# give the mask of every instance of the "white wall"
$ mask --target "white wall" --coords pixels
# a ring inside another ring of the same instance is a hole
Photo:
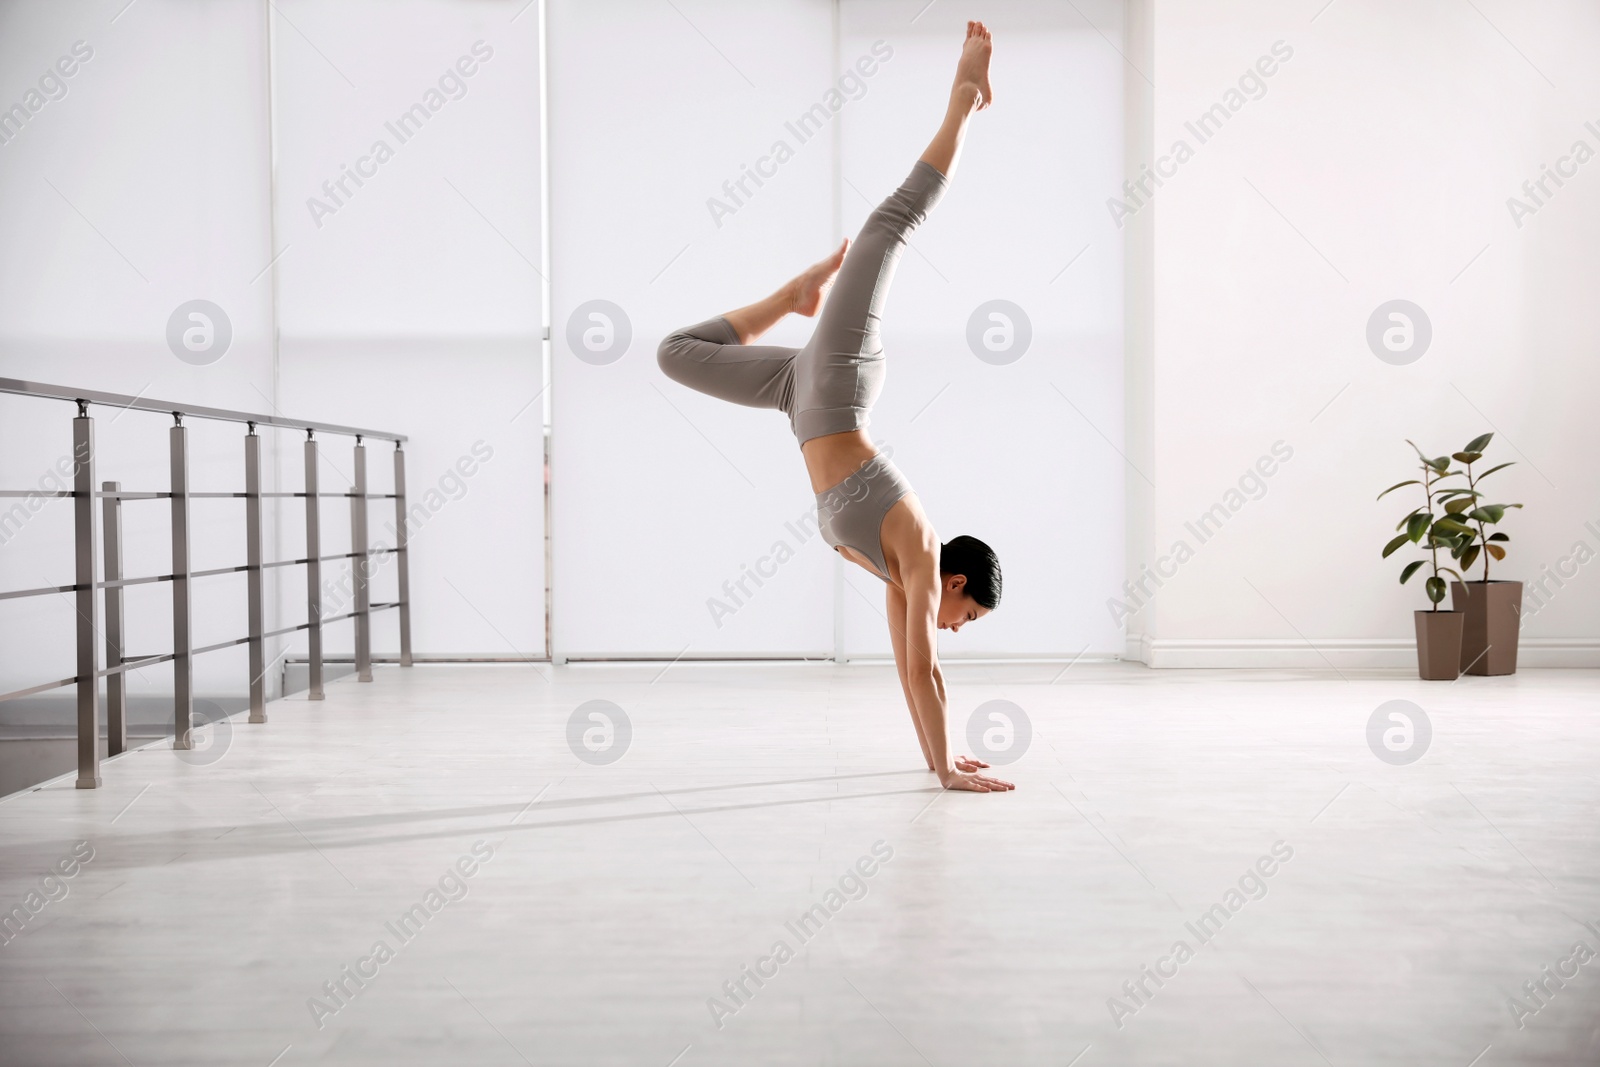
[[[978,117],[954,187],[900,264],[886,331],[891,373],[871,428],[912,481],[944,539],[968,531],[993,543],[1007,575],[1005,609],[941,646],[946,655],[1118,653],[1121,637],[1097,606],[1114,591],[1122,568],[1120,459],[1113,443],[1121,438],[1120,240],[1090,235],[1100,216],[1090,194],[1119,173],[1120,69],[1097,32],[1069,9],[1051,13],[1025,3],[989,3],[964,13],[901,3],[844,3],[834,44],[833,5],[811,1],[781,5],[624,5],[629,33],[617,33],[618,7],[555,2],[550,15],[553,298],[555,597],[556,651],[570,656],[889,655],[881,584],[796,530],[815,505],[784,416],[716,402],[662,378],[653,351],[666,332],[762,297],[825,253],[901,181],[941,120],[967,16],[1015,26],[999,88],[1008,102]],[[980,303],[998,297],[1022,305],[1032,322],[1032,348],[1014,365],[981,362],[967,346],[967,321]],[[622,306],[632,326],[633,344],[617,361],[594,366],[571,351],[566,324],[583,303],[600,297]],[[743,204],[722,190],[782,140],[794,153]],[[823,98],[846,70],[845,102],[826,128],[803,141],[787,124]],[[725,590],[780,547],[797,554],[761,584]],[[770,336],[774,343],[803,344],[811,323],[789,320]],[[1104,32],[1119,33],[1117,8],[1095,5]],[[706,203],[714,196],[737,210],[717,217]]]
[[[1121,174],[1121,62],[1102,37],[1121,33],[1116,5],[1047,6],[1023,1],[928,9],[885,1],[843,4],[840,61],[847,67],[881,40],[895,49],[861,101],[843,114],[842,198],[846,232],[854,232],[877,202],[901,181],[940,123],[967,18],[983,18],[997,34],[993,107],[976,115],[950,188],[899,266],[884,329],[890,376],[871,425],[874,437],[888,442],[943,540],[965,532],[988,542],[1001,559],[1005,589],[1001,609],[958,634],[940,634],[940,655],[1110,655],[1122,652],[1121,637],[1098,605],[1115,592],[1123,565],[1121,240],[1105,233],[1095,194]],[[882,583],[856,567],[846,567],[845,637],[848,654],[890,656]],[[983,305],[998,298],[1016,304],[1031,325],[1031,344],[1013,363],[984,362],[969,346],[968,323]]]
[[[673,6],[642,0],[601,5],[556,0],[549,9],[553,396],[552,488],[555,652],[571,656],[825,655],[832,647],[832,563],[818,537],[803,545],[786,527],[816,508],[798,450],[782,413],[742,408],[692,392],[663,377],[656,363],[655,348],[667,333],[760,298],[830,250],[832,144],[809,143],[720,227],[706,203],[785,134],[784,122],[814,103],[830,86],[831,5],[815,0],[756,5],[715,2]],[[631,326],[631,345],[611,363],[587,362],[574,353],[567,334],[575,312],[597,298],[618,305]],[[724,593],[781,540],[800,551],[748,599],[738,596],[734,615],[714,617],[706,602]],[[771,343],[802,345],[809,325],[795,319],[769,334]]]
[[[0,150],[0,375],[227,407],[258,408],[272,391],[269,288],[256,277],[268,259],[265,27],[259,4],[146,0],[115,17],[121,5],[67,5],[21,1],[0,6],[0,107],[28,101],[26,95],[79,42],[84,53],[59,99],[48,100]],[[0,601],[0,692],[73,675],[73,602],[64,597]],[[71,404],[0,397],[0,482],[8,489],[31,489],[58,459],[71,455]],[[100,477],[133,489],[166,490],[169,416],[96,410]],[[51,501],[0,549],[0,587],[14,589],[72,582],[71,502]],[[232,344],[220,361],[204,367],[181,362],[166,346],[166,321],[177,306],[198,297],[221,305],[232,324]],[[192,485],[197,491],[243,490],[241,427],[191,423]],[[168,507],[163,501],[126,504],[127,568],[135,573],[169,573]],[[195,504],[196,568],[243,562],[243,510],[229,501]],[[238,636],[244,629],[243,583],[223,577],[194,583],[196,643]],[[139,619],[130,646],[135,653],[163,653],[171,649],[170,592],[164,584],[129,590],[129,617]],[[204,695],[245,693],[247,667],[242,647],[197,659],[196,686]],[[131,693],[170,691],[170,669],[159,667],[133,674]]]
[[[377,0],[332,5],[306,0],[275,0],[278,264],[280,343],[278,405],[308,417],[405,431],[410,503],[425,509],[413,523],[411,566],[414,648],[422,655],[544,656],[543,401],[538,8],[515,3],[471,4]],[[325,481],[349,485],[348,440],[330,443]],[[370,449],[369,478],[375,490],[390,489],[392,454],[386,447]],[[393,545],[391,508],[373,504],[371,535]],[[374,648],[397,649],[394,613],[377,616]],[[328,651],[349,651],[352,629],[345,623],[329,634]],[[381,569],[374,599],[393,600],[393,564]],[[342,545],[349,524],[340,513],[323,535]],[[416,104],[427,117],[400,128],[400,117]],[[298,477],[299,450],[287,461]]]
[[[1197,150],[1133,220],[1153,227],[1153,246],[1145,253],[1154,301],[1152,344],[1129,351],[1148,380],[1154,489],[1144,535],[1150,564],[1182,538],[1196,550],[1132,621],[1143,655],[1155,665],[1406,666],[1412,609],[1427,605],[1419,587],[1395,584],[1400,563],[1378,555],[1403,507],[1373,497],[1410,474],[1409,436],[1435,454],[1458,449],[1479,432],[1497,431],[1491,455],[1519,464],[1495,476],[1497,497],[1527,504],[1504,523],[1513,552],[1495,576],[1532,580],[1582,543],[1599,551],[1600,477],[1584,447],[1600,382],[1593,355],[1600,332],[1594,240],[1600,225],[1600,163],[1586,166],[1518,228],[1506,201],[1581,140],[1600,150],[1600,137],[1583,126],[1600,24],[1591,5],[1441,4],[1308,4],[1155,2],[1130,21],[1150,29],[1153,141],[1142,146],[1148,162],[1183,137]],[[1600,663],[1600,607],[1593,567],[1568,560],[1569,583],[1525,622],[1523,663]],[[1406,367],[1380,362],[1365,343],[1366,320],[1380,304],[1401,297],[1422,306],[1433,324],[1431,349]],[[1294,53],[1207,144],[1184,129],[1280,40]],[[1204,545],[1184,530],[1280,440],[1294,455]]]
[[[544,654],[542,314],[540,262],[538,7],[518,16],[522,4],[313,4],[282,0],[269,7],[258,0],[145,1],[126,7],[13,3],[0,7],[0,102],[15,103],[79,40],[92,53],[0,152],[0,375],[407,432],[411,504],[424,506],[411,557],[415,648],[419,654]],[[0,602],[0,692],[73,674],[72,602],[62,597]],[[0,485],[26,489],[70,449],[71,405],[0,397]],[[167,416],[96,409],[101,476],[142,491],[167,489]],[[70,503],[56,500],[12,534],[0,554],[0,588],[70,583]],[[220,304],[233,325],[233,343],[221,361],[197,367],[176,358],[166,344],[167,319],[180,303],[197,297]],[[190,420],[194,489],[242,490],[241,427]],[[243,563],[243,508],[235,501],[195,502],[195,568]],[[195,583],[196,643],[235,638],[245,630],[243,580],[230,576]],[[126,504],[127,571],[148,575],[170,571],[167,504]],[[318,227],[305,202],[385,136],[396,143],[394,158]],[[164,585],[128,591],[129,647],[140,654],[171,649],[170,594]],[[383,125],[421,100],[477,41],[492,50],[404,146]],[[247,675],[242,647],[196,659],[196,688],[204,695],[243,694]],[[300,489],[302,434],[265,430],[270,489]],[[287,568],[269,578],[269,628],[304,620],[304,572]],[[268,526],[268,558],[303,555],[302,505],[284,502]],[[321,439],[323,490],[349,487],[352,441]],[[347,507],[324,501],[323,552],[344,551],[350,530]],[[387,445],[368,443],[370,488],[390,490],[392,455]],[[170,691],[170,670],[160,666],[133,675],[134,693]],[[391,504],[374,501],[369,520],[373,538],[393,543]],[[272,229],[269,84],[277,129],[277,232]],[[326,567],[326,610],[336,612],[349,567]],[[396,651],[394,613],[376,616],[375,651]],[[352,625],[329,626],[327,651],[349,651]],[[394,599],[393,564],[379,573],[373,599]],[[303,637],[268,652],[303,650]]]
[[[945,535],[968,530],[993,541],[1007,564],[1007,610],[944,646],[946,653],[1110,651],[1122,626],[1134,653],[1155,664],[1404,665],[1417,590],[1394,583],[1396,564],[1376,558],[1396,511],[1374,495],[1409,472],[1408,436],[1442,451],[1493,429],[1513,512],[1507,577],[1569,576],[1525,623],[1525,663],[1600,662],[1597,477],[1581,445],[1595,396],[1597,167],[1587,163],[1519,226],[1506,203],[1581,140],[1600,151],[1584,108],[1600,24],[1589,6],[1303,4],[1142,2],[1117,6],[978,5],[1000,33],[997,108],[978,117],[958,180],[898,276],[889,342],[898,359],[874,421]],[[252,1],[84,7],[18,2],[0,7],[0,104],[17,103],[78,40],[93,51],[0,153],[0,374],[377,425],[409,431],[412,493],[439,490],[414,558],[419,652],[532,654],[543,650],[538,9],[505,4],[328,5],[282,0],[273,19],[278,231],[269,232],[267,7]],[[572,654],[826,654],[834,649],[836,562],[816,540],[719,630],[705,604],[809,507],[810,494],[781,416],[725,406],[663,382],[649,357],[663,332],[754,297],[817,256],[901,175],[927,133],[912,116],[949,73],[944,38],[967,12],[868,2],[751,5],[587,5],[551,3],[555,402],[557,649]],[[881,37],[898,50],[830,130],[718,228],[705,202],[828,88],[836,67]],[[496,53],[320,227],[306,204],[480,39]],[[0,602],[4,688],[70,673],[71,606],[61,599]],[[0,400],[0,478],[27,487],[70,448],[68,406]],[[102,475],[140,489],[164,485],[166,418],[102,415]],[[991,295],[1022,303],[1035,323],[1034,351],[1010,367],[981,365],[959,343],[972,299]],[[54,503],[9,540],[0,562],[5,587],[66,582],[66,504]],[[605,367],[579,361],[566,345],[567,317],[595,297],[624,305],[635,335],[627,356]],[[197,296],[223,306],[235,333],[224,360],[197,368],[166,349],[167,316]],[[1426,308],[1435,336],[1423,359],[1393,367],[1367,350],[1367,317],[1395,297]],[[1119,150],[1137,171],[1182,138],[1196,151],[1120,229],[1108,212]],[[1206,144],[1185,129],[1279,41],[1294,51]],[[238,430],[193,425],[196,488],[239,489]],[[1294,453],[1203,545],[1187,528],[1280,441]],[[1182,538],[1195,552],[1127,619],[1109,609],[1109,574],[1138,579]],[[129,505],[129,569],[160,570],[166,546],[163,505]],[[237,633],[243,599],[225,581],[195,591],[200,640]],[[882,653],[881,623],[852,588],[842,588],[846,654]],[[243,537],[238,515],[220,504],[196,515],[220,566]],[[161,589],[140,592],[138,650],[165,651],[169,622]],[[229,651],[198,661],[202,690],[230,691],[244,670]],[[298,486],[299,442],[288,435],[274,451],[280,488]],[[331,438],[323,455],[330,489],[348,474],[348,442]],[[286,508],[272,555],[298,549],[299,517]],[[284,586],[273,622],[298,621],[300,593]],[[387,488],[389,451],[373,446],[371,482]],[[480,440],[494,456],[452,477]],[[329,508],[328,541],[344,536],[342,509]],[[868,598],[877,584],[840,569]],[[798,321],[775,339],[804,340]]]

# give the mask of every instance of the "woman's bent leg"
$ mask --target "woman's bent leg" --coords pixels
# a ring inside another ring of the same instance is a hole
[[[789,414],[793,410],[796,349],[780,346],[739,344],[739,332],[722,316],[676,331],[663,340],[658,349],[658,364],[667,377],[696,391],[744,406],[775,409]]]

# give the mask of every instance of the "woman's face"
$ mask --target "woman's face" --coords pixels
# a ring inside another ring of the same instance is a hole
[[[966,624],[988,614],[990,610],[977,604],[965,590],[966,580],[965,575],[947,575],[942,577],[942,588],[937,620],[939,629],[947,629],[957,633]]]

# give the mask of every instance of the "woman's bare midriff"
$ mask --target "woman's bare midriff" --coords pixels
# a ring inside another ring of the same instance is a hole
[[[864,428],[812,438],[804,442],[801,447],[814,493],[819,494],[837,485],[877,454]]]

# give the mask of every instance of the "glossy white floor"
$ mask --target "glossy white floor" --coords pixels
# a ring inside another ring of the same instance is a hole
[[[990,796],[933,792],[888,667],[642,665],[379,668],[374,684],[331,683],[326,702],[280,701],[263,727],[236,723],[220,760],[198,765],[156,746],[106,763],[100,791],[59,783],[0,802],[0,908],[22,907],[25,923],[0,952],[0,1060],[7,1064],[546,1064],[601,1065],[951,1064],[1415,1065],[1592,1064],[1600,1061],[1600,879],[1600,673],[1556,670],[1432,685],[1397,676],[1151,671],[1125,666],[948,666],[958,733],[984,701],[1012,701],[1032,725],[1031,744],[1007,770],[1019,790]],[[1424,708],[1433,732],[1419,761],[1391,765],[1368,747],[1368,718],[1396,698]],[[624,708],[633,732],[613,731],[611,764],[585,763],[568,744],[568,716],[596,698]]]

